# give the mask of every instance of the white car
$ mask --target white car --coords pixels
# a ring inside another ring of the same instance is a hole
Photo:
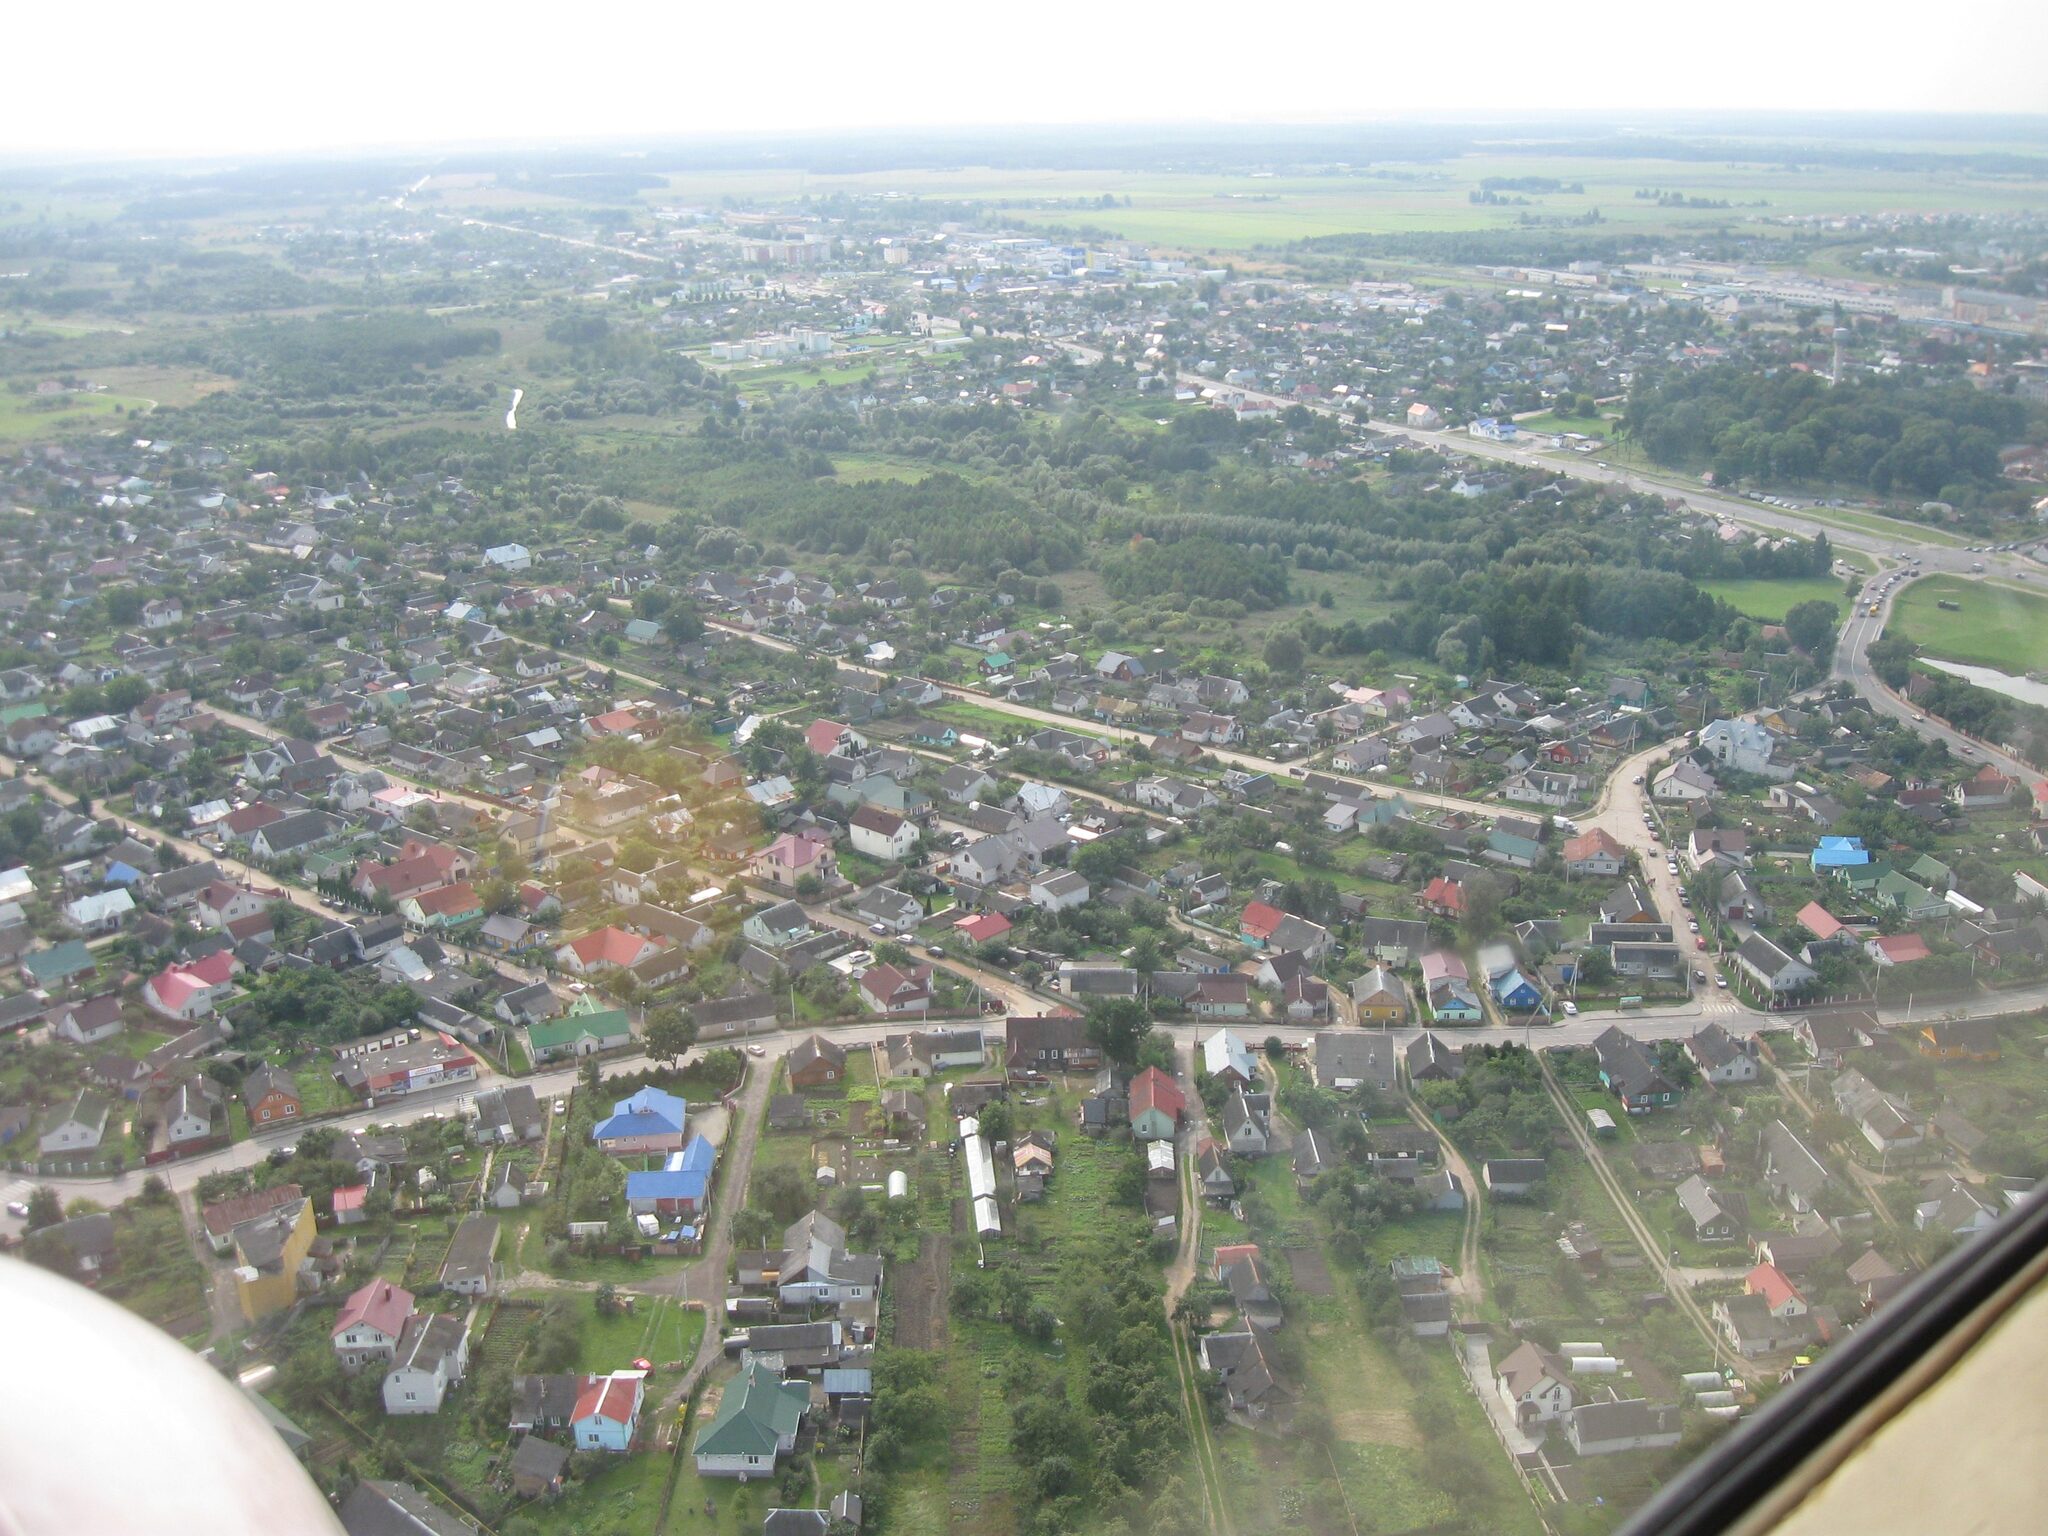
[[[766,1053],[765,1048],[758,1044],[748,1044],[745,1048],[747,1055],[757,1058],[765,1057]]]
[[[1717,976],[1715,979],[1715,984],[1718,989],[1726,990],[1728,987],[1728,983],[1725,977]]]
[[[566,1101],[558,1099],[552,1103],[552,1112],[556,1115],[560,1115],[566,1113]]]
[[[1700,931],[1699,924],[1696,920],[1688,919],[1688,931],[1696,934]]]
[[[1566,1016],[1575,1017],[1579,1014],[1579,1010],[1575,1002],[1566,999],[1562,1004],[1562,1010]]]

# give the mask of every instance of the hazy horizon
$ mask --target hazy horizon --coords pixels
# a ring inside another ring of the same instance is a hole
[[[19,72],[0,111],[0,156],[17,163],[245,158],[825,134],[1067,128],[1312,126],[1560,115],[2040,115],[2047,106],[2036,63],[2048,46],[2048,8],[2015,0],[1989,0],[1963,28],[1945,28],[1902,0],[1795,7],[1733,0],[1702,20],[1659,17],[1611,0],[1588,0],[1559,24],[1492,0],[1461,8],[1452,27],[1424,33],[1357,6],[1303,5],[1263,32],[1213,30],[1199,12],[1094,14],[1063,27],[1020,27],[917,0],[877,20],[838,9],[779,13],[772,31],[734,13],[684,15],[637,0],[607,10],[602,25],[537,34],[516,10],[446,12],[373,0],[350,11],[347,29],[238,0],[207,8],[207,26],[177,31],[160,10],[121,0],[99,9],[87,53],[76,20],[35,10],[13,20],[17,58],[90,64],[117,88],[91,91],[73,66]]]

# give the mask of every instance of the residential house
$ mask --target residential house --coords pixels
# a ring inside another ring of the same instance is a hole
[[[797,1433],[810,1404],[810,1385],[803,1381],[785,1381],[771,1368],[758,1363],[743,1368],[740,1376],[724,1387],[713,1419],[698,1435],[691,1453],[699,1476],[734,1476],[743,1480],[773,1475],[780,1458],[794,1449]]]
[[[468,1362],[468,1333],[466,1320],[455,1314],[415,1313],[407,1320],[381,1387],[386,1414],[396,1416],[438,1413],[450,1390],[464,1378]]]

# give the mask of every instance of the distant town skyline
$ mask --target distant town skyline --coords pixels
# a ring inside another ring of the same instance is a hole
[[[2048,106],[2037,64],[2048,47],[2048,9],[2031,0],[1987,0],[1962,26],[1902,0],[1787,5],[1741,0],[1681,15],[1599,0],[1550,14],[1485,0],[1433,18],[1363,5],[1313,3],[1259,13],[1112,9],[1030,24],[918,0],[881,12],[833,6],[705,11],[628,1],[582,19],[554,12],[544,30],[518,8],[359,5],[342,17],[225,0],[168,22],[162,10],[120,0],[93,9],[90,30],[71,12],[35,8],[9,20],[13,57],[50,66],[17,69],[0,112],[0,158],[249,156],[389,147],[639,139],[725,133],[1140,123],[1348,122],[1407,114],[1594,111],[2041,113]]]

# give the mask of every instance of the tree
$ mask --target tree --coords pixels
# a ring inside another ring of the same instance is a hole
[[[780,1224],[787,1225],[800,1219],[813,1208],[812,1187],[799,1169],[784,1164],[769,1168],[758,1175],[753,1195]]]
[[[687,1053],[697,1039],[697,1025],[681,1008],[670,1005],[657,1008],[649,1015],[645,1030],[645,1048],[649,1057],[671,1067]]]
[[[600,1318],[608,1317],[621,1309],[621,1303],[616,1285],[611,1282],[603,1282],[598,1286],[594,1296],[594,1305],[596,1313]]]
[[[1089,1040],[1099,1046],[1110,1061],[1125,1066],[1136,1065],[1141,1046],[1151,1026],[1151,1020],[1143,1004],[1132,998],[1117,998],[1091,1005],[1087,1012],[1086,1029]]]
[[[36,1186],[31,1192],[28,1203],[29,1212],[26,1223],[27,1229],[31,1231],[60,1222],[64,1219],[62,1200],[58,1190],[50,1186]]]
[[[1270,635],[1262,651],[1262,659],[1270,671],[1283,676],[1291,676],[1299,672],[1305,659],[1304,647],[1298,635],[1291,631],[1281,630]]]
[[[1822,600],[1812,600],[1793,605],[1785,614],[1784,627],[1791,642],[1801,650],[1816,658],[1826,655],[1832,644],[1838,612],[1835,603]]]

